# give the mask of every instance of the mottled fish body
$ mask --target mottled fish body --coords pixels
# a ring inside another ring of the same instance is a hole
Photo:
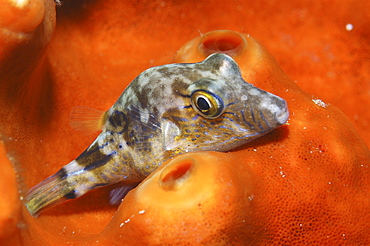
[[[243,80],[238,66],[232,58],[223,54],[212,54],[203,62],[191,64],[173,64],[155,67],[146,70],[133,80],[116,102],[104,115],[103,120],[102,132],[92,144],[77,158],[62,168],[56,173],[31,189],[28,196],[26,205],[31,214],[35,216],[42,210],[48,207],[59,204],[67,199],[77,198],[94,188],[120,182],[132,183],[141,181],[165,161],[179,154],[195,151],[227,151],[253,140],[282,125],[287,121],[289,114],[285,100],[275,95],[257,88]]]

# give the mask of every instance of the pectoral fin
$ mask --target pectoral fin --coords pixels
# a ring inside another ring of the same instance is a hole
[[[76,130],[84,133],[87,134],[93,133],[102,130],[103,127],[107,119],[107,112],[91,108],[85,107],[76,107],[71,110],[71,112],[69,117],[70,119],[70,126]]]

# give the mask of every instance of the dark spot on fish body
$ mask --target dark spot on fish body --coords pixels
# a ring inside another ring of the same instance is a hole
[[[110,175],[106,175],[104,172],[100,172],[99,175],[103,180],[107,181],[107,183],[110,183],[111,182],[111,178]],[[104,183],[100,183],[103,185],[104,185]],[[97,185],[99,185],[98,183]]]
[[[74,190],[64,195],[65,198],[68,199],[73,199],[77,198],[75,191]]]
[[[125,161],[129,160],[129,156],[126,154],[122,154],[119,156],[125,160]],[[114,163],[115,166],[119,167],[119,164],[118,163]]]
[[[56,176],[58,176],[61,180],[65,179],[68,175],[68,174],[65,169],[64,167],[60,169],[56,174]]]
[[[181,75],[185,78],[193,83],[200,79],[204,77],[203,73],[199,72],[198,69],[185,69],[187,70],[183,73]]]
[[[155,119],[154,115],[155,116],[158,116],[159,112],[158,108],[157,107],[152,105],[151,113]]]
[[[137,97],[139,101],[140,107],[139,112],[139,116],[142,109],[148,108],[150,107],[149,102],[149,96],[154,96],[152,95],[153,91],[152,88],[148,87],[144,87],[140,92],[136,92]],[[158,81],[152,81],[151,79],[150,83],[158,83]],[[140,119],[140,116],[139,117]]]
[[[101,152],[101,145],[100,147],[96,141],[95,144],[91,146],[83,152],[80,156],[76,158],[76,162],[80,165],[84,167],[83,171],[84,170],[88,171],[89,170],[95,169],[107,163],[113,156],[114,155],[107,155]]]
[[[125,130],[127,126],[126,121],[127,123],[127,118],[125,114],[123,112],[116,110],[108,117],[108,122],[112,127],[116,128],[115,131],[123,131]],[[121,129],[116,129],[119,128]]]
[[[112,159],[113,155],[106,155],[102,154],[100,159],[95,160],[91,160],[91,163],[86,166],[85,165],[84,171],[87,171],[96,169],[104,165]]]
[[[171,86],[171,90],[177,94],[183,94],[189,85],[189,84],[185,82],[184,78],[183,78],[177,76],[169,83]]]
[[[177,70],[179,70],[174,67],[173,66],[170,70],[168,66],[162,66],[164,67],[160,67],[156,68],[156,72],[158,72],[159,73],[161,77],[166,78],[170,78],[175,75],[178,75]]]

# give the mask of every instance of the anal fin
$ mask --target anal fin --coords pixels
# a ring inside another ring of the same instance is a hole
[[[136,187],[139,183],[140,182],[136,183],[123,184],[120,186],[111,190],[110,193],[109,197],[110,199],[109,203],[112,205],[119,205],[124,197],[126,196],[129,191]]]

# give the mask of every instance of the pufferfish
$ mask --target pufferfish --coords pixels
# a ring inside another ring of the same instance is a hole
[[[26,207],[32,215],[36,216],[43,210],[61,203],[68,199],[78,198],[94,188],[122,182],[128,186],[143,180],[166,160],[183,153],[197,151],[228,151],[260,137],[265,134],[286,123],[289,116],[286,100],[255,87],[243,80],[239,67],[232,58],[224,54],[212,54],[202,62],[189,64],[172,64],[149,68],[132,81],[115,103],[101,118],[102,131],[91,145],[79,156],[54,174],[31,189],[26,199]]]

